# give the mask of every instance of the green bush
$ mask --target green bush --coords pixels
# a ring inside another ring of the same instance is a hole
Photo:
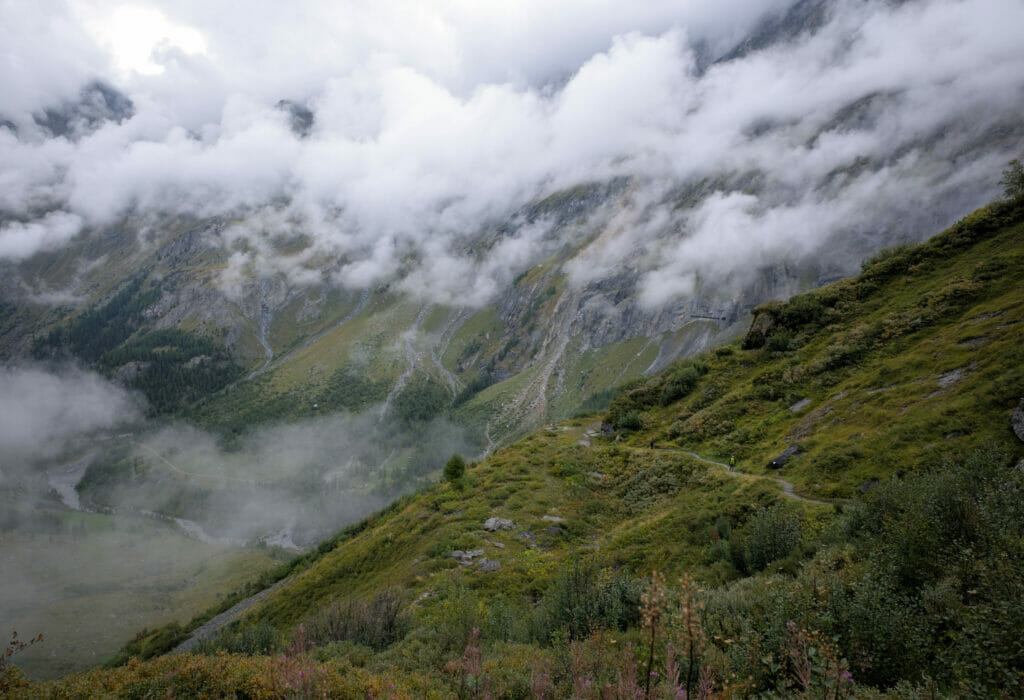
[[[793,333],[789,329],[782,327],[778,327],[770,332],[766,340],[765,346],[769,351],[776,352],[785,352],[791,350],[795,345]]]
[[[781,506],[776,506],[769,509],[761,508],[745,523],[741,533],[733,538],[730,549],[734,566],[743,573],[752,573],[763,570],[771,563],[788,556],[799,544],[801,532],[799,517]]]
[[[571,568],[564,569],[542,600],[534,614],[534,637],[542,643],[550,643],[558,633],[563,632],[569,640],[584,639],[595,629],[624,629],[638,622],[641,586],[639,581],[621,572],[615,572],[608,568],[602,568],[592,561],[575,561]]]
[[[267,655],[283,648],[283,638],[276,628],[268,622],[264,621],[255,627],[238,630],[233,627],[228,628],[215,638],[201,643],[196,648],[197,653],[212,654],[222,651],[233,653],[249,655]]]
[[[626,412],[614,425],[617,429],[625,431],[635,431],[640,430],[643,426],[642,420],[638,412],[634,410]]]
[[[662,406],[666,406],[686,396],[691,393],[698,383],[700,378],[700,373],[694,366],[689,366],[684,368],[670,377],[662,390],[660,398],[660,402]]]
[[[404,637],[409,627],[409,620],[404,609],[404,600],[396,589],[389,588],[380,592],[369,602],[350,598],[329,605],[306,619],[304,626],[310,640],[317,645],[324,645],[334,642],[352,642],[378,650],[384,649]]]
[[[1003,171],[1002,177],[999,184],[1003,186],[1005,198],[1012,199],[1024,196],[1024,165],[1017,159],[1013,159],[1008,165],[1007,169]]]
[[[459,454],[454,454],[446,463],[444,467],[444,479],[451,483],[456,483],[464,476],[466,468],[465,460]]]

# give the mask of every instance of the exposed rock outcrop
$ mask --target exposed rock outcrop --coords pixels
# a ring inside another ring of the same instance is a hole
[[[502,518],[493,517],[486,520],[483,525],[483,529],[490,532],[501,530],[510,530],[515,527],[515,523],[511,520]]]
[[[1010,420],[1013,431],[1020,441],[1024,441],[1024,398],[1022,398],[1017,407],[1012,414]]]

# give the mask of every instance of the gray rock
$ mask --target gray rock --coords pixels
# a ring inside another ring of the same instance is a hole
[[[478,564],[479,572],[488,573],[498,571],[501,567],[500,562],[492,559],[484,558]]]
[[[542,516],[542,520],[551,522],[556,523],[560,523],[565,522],[565,518],[557,516],[549,515]]]
[[[514,521],[502,518],[493,517],[486,520],[483,525],[483,529],[492,532],[500,530],[512,530],[515,526]]]
[[[1022,398],[1017,407],[1011,416],[1011,426],[1015,435],[1022,441],[1024,441],[1024,398]]]
[[[461,565],[466,566],[470,565],[475,557],[483,556],[485,550],[471,550],[467,551],[457,550],[453,550],[449,556],[455,559]]]
[[[560,536],[563,532],[563,528],[557,525],[553,525],[546,528],[545,533],[549,536]]]
[[[801,450],[799,446],[794,444],[788,447],[778,456],[770,461],[766,468],[771,469],[781,469],[790,459],[792,457],[800,453]]]
[[[943,374],[938,377],[937,382],[939,386],[945,388],[957,382],[965,376],[966,376],[967,372],[965,368],[959,368]]]
[[[804,408],[810,404],[810,399],[805,398],[798,401],[789,407],[789,411],[794,413],[799,411]]]

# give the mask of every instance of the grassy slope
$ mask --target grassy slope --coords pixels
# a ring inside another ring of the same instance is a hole
[[[643,428],[617,441],[585,435],[588,419],[533,434],[470,468],[461,488],[443,482],[406,498],[331,542],[292,568],[291,579],[248,615],[241,627],[267,622],[285,631],[333,600],[365,596],[396,585],[412,604],[412,632],[371,664],[375,674],[361,688],[397,673],[407,691],[423,681],[445,689],[444,661],[459,658],[464,640],[446,645],[437,634],[463,617],[484,625],[504,600],[522,610],[551,590],[569,561],[585,555],[641,576],[657,568],[672,577],[686,571],[717,590],[717,605],[746,610],[773,590],[814,597],[818,582],[802,589],[804,579],[845,567],[844,577],[871,573],[842,542],[802,565],[838,515],[833,508],[786,499],[763,465],[790,443],[804,449],[781,472],[803,492],[827,497],[856,495],[865,480],[937,465],[940,455],[995,443],[1019,459],[1023,450],[1008,428],[1008,417],[1024,389],[1024,357],[1019,342],[1024,301],[1024,219],[1019,202],[986,207],[924,245],[880,256],[861,276],[760,311],[776,320],[766,349],[743,350],[738,343],[699,358],[707,370],[686,398],[661,406],[664,390],[690,363],[680,363],[658,376],[632,385],[612,404],[612,418],[636,410]],[[728,561],[716,556],[708,533],[722,515],[742,531],[758,508],[781,502],[803,521],[804,546],[753,578],[744,578]],[[479,549],[502,565],[496,574],[461,567],[448,555],[454,549]],[[745,474],[731,474],[695,459],[683,450],[721,457],[735,453]],[[494,641],[490,653],[502,655],[508,667],[527,665],[522,648]],[[492,516],[511,518],[517,525],[509,532],[486,533],[481,523]],[[98,674],[68,681],[81,684],[105,682]],[[558,533],[543,516],[565,518]],[[328,665],[355,664],[350,653]],[[156,672],[140,666],[134,679]],[[801,398],[811,403],[796,411],[790,409]]]
[[[742,470],[765,475],[768,462],[792,444],[802,449],[781,472],[807,494],[847,497],[866,481],[935,463],[941,453],[977,447],[991,440],[1013,443],[1007,417],[1024,391],[1024,347],[1019,343],[1024,327],[1024,223],[986,231],[986,219],[996,217],[988,210],[982,210],[926,244],[883,254],[860,275],[793,299],[788,306],[766,305],[760,311],[770,315],[799,317],[786,330],[793,350],[720,351],[702,358],[709,371],[689,397],[666,408],[644,396],[658,397],[672,373],[641,383],[619,401],[620,408],[638,410],[646,429],[630,441],[639,444],[652,436],[723,459],[735,454]]]

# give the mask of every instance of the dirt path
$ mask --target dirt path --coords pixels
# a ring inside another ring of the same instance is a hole
[[[731,475],[739,477],[761,478],[773,480],[780,485],[783,495],[793,500],[805,503],[830,506],[839,503],[843,503],[843,499],[827,500],[807,497],[794,493],[795,485],[783,478],[767,475],[756,475],[730,469],[728,464],[707,458],[695,452],[679,448],[663,447],[657,447],[652,450],[658,452],[673,452],[687,455],[697,460],[717,467]],[[601,423],[596,423],[584,428],[584,435],[589,437],[597,434]],[[641,448],[632,449],[652,451],[651,448]]]
[[[134,443],[138,448],[147,452],[162,462],[173,471],[181,475],[194,480],[208,479],[214,481],[239,483],[251,486],[256,484],[255,480],[225,475],[209,474],[184,470],[173,463],[148,445],[141,443]]]
[[[203,641],[210,639],[222,628],[240,616],[285,583],[288,579],[283,579],[269,587],[241,601],[213,618],[193,631],[192,635],[173,650],[176,654],[189,652],[197,645]]]
[[[822,500],[818,498],[809,498],[794,492],[794,484],[780,477],[766,476],[760,476],[761,479],[770,479],[782,487],[782,493],[785,497],[800,501],[806,504],[814,504],[818,506],[830,506],[840,501],[834,500]],[[758,474],[748,474],[729,469],[729,465],[722,462],[716,462],[687,449],[680,449],[673,447],[656,447],[655,449],[671,452],[682,452],[701,462],[721,468],[729,474],[758,477]]]

